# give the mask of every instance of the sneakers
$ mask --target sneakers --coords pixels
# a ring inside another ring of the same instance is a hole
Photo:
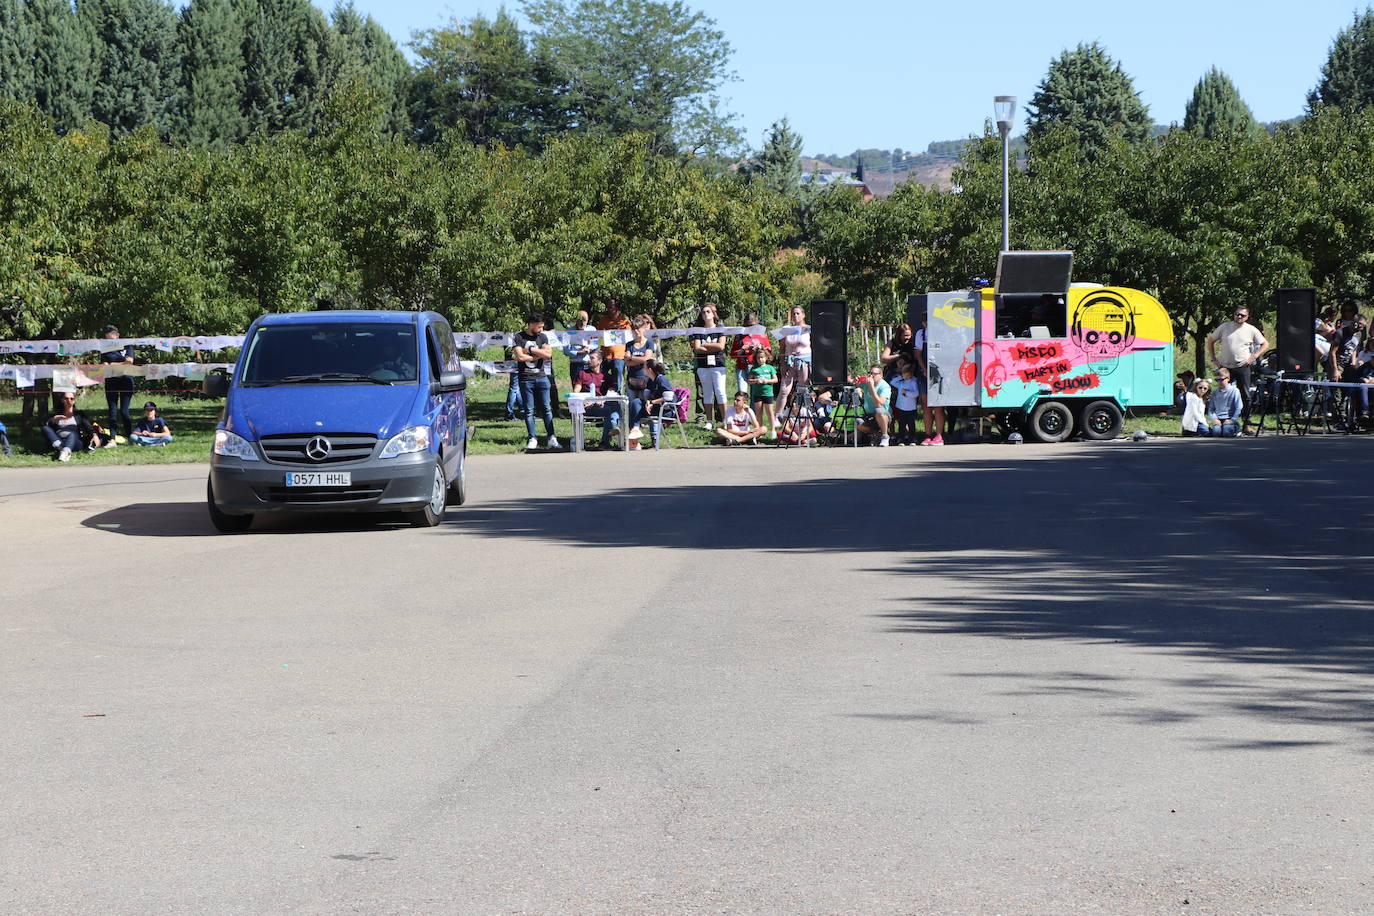
[[[562,448],[559,441],[556,437],[550,436],[546,447],[551,450],[558,450]]]
[[[706,431],[714,431],[714,426],[712,422],[708,420],[702,423],[699,428]]]
[[[57,459],[58,461],[63,462],[69,461],[72,453],[70,448],[65,447],[61,447],[58,454]]]
[[[886,435],[881,436],[877,444],[879,448],[880,447],[888,447],[890,443],[890,437]]]
[[[106,441],[102,448],[108,449],[116,447],[117,441],[113,439]],[[156,444],[166,444],[160,441]]]
[[[932,439],[928,440],[926,444],[933,446],[942,446],[945,444],[941,435],[935,435]]]
[[[536,450],[538,447],[537,439],[533,437],[528,439],[526,446],[526,450],[529,451]]]

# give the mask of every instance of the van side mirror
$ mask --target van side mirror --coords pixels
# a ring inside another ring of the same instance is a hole
[[[431,392],[436,393],[446,393],[465,390],[467,383],[467,376],[461,372],[441,372],[437,380],[431,386]]]
[[[205,395],[216,398],[221,398],[227,395],[230,385],[230,377],[226,373],[217,371],[207,374],[202,383],[202,391]]]

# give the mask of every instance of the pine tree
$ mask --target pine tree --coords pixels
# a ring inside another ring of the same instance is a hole
[[[264,130],[271,132],[289,128],[304,128],[312,122],[324,88],[330,31],[323,14],[307,0],[235,0],[244,30],[243,56],[245,69],[244,90],[241,106],[249,131]]]
[[[1263,129],[1256,121],[1249,107],[1243,100],[1234,84],[1226,74],[1214,67],[1199,80],[1185,109],[1183,129],[1200,134],[1210,139],[1242,133],[1251,135],[1262,133]]]
[[[33,38],[33,99],[39,109],[51,117],[57,130],[64,132],[80,126],[90,117],[95,69],[97,39],[89,23],[74,12],[69,0],[25,0],[25,18],[29,33]]]
[[[243,93],[244,65],[242,53],[243,29],[237,13],[230,0],[192,0],[183,11],[178,24],[178,52],[181,68],[171,135],[181,142],[193,145],[222,147],[244,136],[246,123],[240,107]]]
[[[1135,90],[1131,79],[1098,43],[1094,42],[1063,53],[1051,63],[1046,77],[1032,98],[1027,125],[1028,138],[1033,141],[1055,126],[1065,125],[1076,131],[1085,154],[1091,156],[1104,147],[1112,136],[1119,136],[1131,142],[1147,139],[1152,125],[1147,108]]]
[[[1323,105],[1355,110],[1367,107],[1374,103],[1374,10],[1367,8],[1363,13],[1356,14],[1351,25],[1340,32],[1334,40],[1317,85],[1307,96],[1309,112]]]
[[[791,129],[788,119],[784,118],[772,124],[762,149],[741,169],[741,173],[757,180],[765,186],[794,200],[799,197],[803,172],[801,159],[802,137]]]
[[[408,105],[410,67],[394,41],[371,16],[362,17],[349,1],[336,6],[331,17],[332,31],[326,67],[326,82],[332,86],[355,81],[363,84],[374,94],[386,118],[383,128],[396,133],[408,132],[410,123]]]
[[[92,117],[109,126],[116,136],[126,134],[144,125],[152,125],[164,134],[177,80],[178,66],[176,56],[176,14],[172,6],[162,0],[85,0],[78,10],[94,29],[99,51],[92,98]]]
[[[25,10],[24,0],[0,0],[0,99],[11,99],[31,104],[34,98],[34,77],[33,66],[34,44]]]

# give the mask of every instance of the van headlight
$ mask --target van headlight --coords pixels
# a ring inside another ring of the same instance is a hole
[[[413,426],[405,429],[390,439],[381,454],[379,458],[390,458],[405,454],[429,451],[431,436],[430,428],[426,426]]]
[[[221,456],[237,458],[246,461],[258,461],[259,458],[250,442],[235,434],[223,429],[216,429],[213,447],[213,453]]]

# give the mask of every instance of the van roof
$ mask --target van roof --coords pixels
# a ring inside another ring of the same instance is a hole
[[[422,313],[410,311],[375,310],[327,310],[285,313],[270,313],[259,317],[259,325],[284,325],[310,323],[356,321],[362,319],[370,322],[404,324],[417,324],[421,314],[432,315],[437,318],[441,317],[434,313]]]

